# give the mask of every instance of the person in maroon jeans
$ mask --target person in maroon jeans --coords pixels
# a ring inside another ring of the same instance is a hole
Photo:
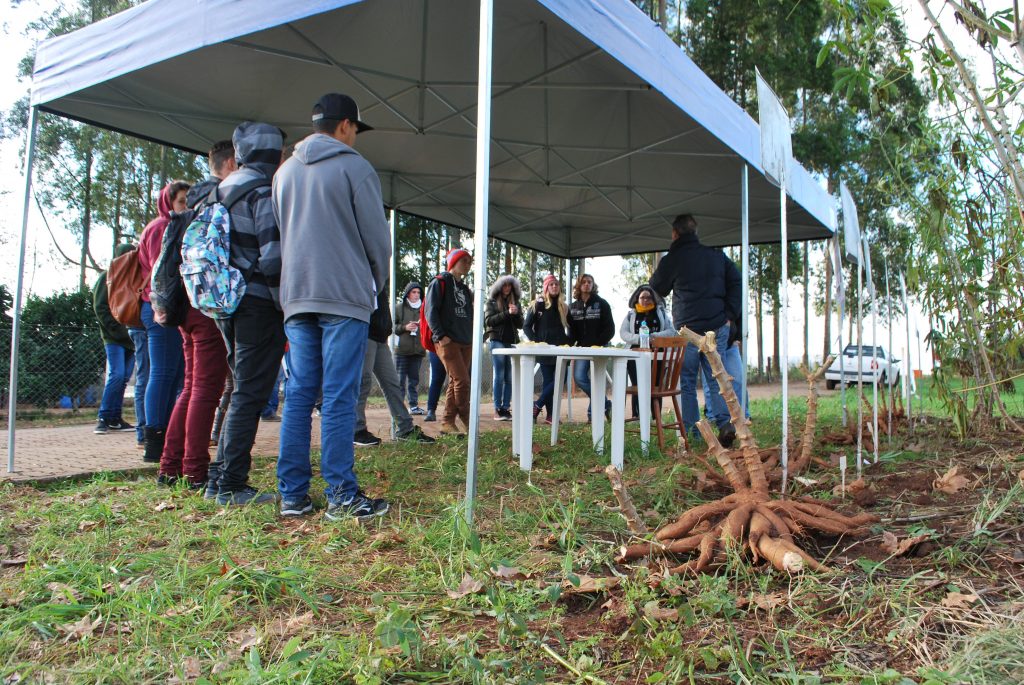
[[[200,490],[205,488],[210,460],[209,443],[215,412],[220,400],[228,368],[224,339],[214,321],[190,306],[183,324],[179,328],[182,336],[185,368],[183,388],[174,406],[166,432],[164,448],[161,458],[159,479],[162,484],[172,484],[184,476],[190,489]]]
[[[189,305],[184,322],[178,329],[181,335],[184,360],[184,382],[182,390],[175,403],[167,427],[160,462],[158,482],[165,485],[171,485],[183,477],[191,490],[205,489],[210,461],[209,444],[215,413],[223,390],[228,369],[227,354],[224,339],[214,320]],[[212,173],[210,178],[196,185],[188,194],[188,206],[201,210],[209,191],[219,184],[220,178]]]

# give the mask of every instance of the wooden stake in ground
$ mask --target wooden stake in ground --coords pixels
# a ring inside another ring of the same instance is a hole
[[[740,444],[739,451],[726,451],[718,441],[710,425],[703,419],[696,425],[709,446],[709,453],[721,468],[725,478],[734,492],[720,500],[700,505],[685,512],[674,522],[656,531],[654,542],[646,542],[622,548],[618,557],[621,562],[651,556],[698,555],[670,569],[669,573],[699,572],[724,563],[730,548],[748,551],[754,561],[764,559],[780,570],[795,572],[807,567],[817,570],[823,566],[796,544],[796,538],[814,531],[835,535],[853,534],[878,518],[868,513],[851,517],[835,511],[831,504],[809,498],[784,501],[773,497],[769,491],[769,481],[748,420],[743,416],[729,377],[718,354],[713,332],[702,337],[684,327],[678,332],[705,353],[730,413]]]
[[[620,506],[620,510],[626,520],[629,530],[637,536],[647,536],[649,530],[638,513],[632,500],[622,480],[622,473],[612,464],[606,467],[605,472],[611,483],[612,489]]]

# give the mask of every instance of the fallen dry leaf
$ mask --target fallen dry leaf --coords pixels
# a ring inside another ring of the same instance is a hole
[[[1024,485],[1024,470],[1021,470],[1019,474],[1018,473],[1018,477],[1022,485]]]
[[[490,569],[493,576],[499,579],[513,581],[529,579],[530,574],[522,572],[518,567],[511,567],[502,565],[498,565],[496,568]]]
[[[167,685],[183,685],[187,683],[192,683],[199,679],[202,674],[199,658],[194,656],[190,656],[185,658],[182,664],[182,677],[175,675],[168,679]]]
[[[81,595],[76,589],[66,584],[57,582],[49,582],[46,586],[51,592],[50,604],[65,604],[80,603]]]
[[[841,484],[836,486],[833,490],[833,495],[843,495],[845,493],[852,495],[854,495],[862,491],[868,487],[864,480],[861,478],[847,483],[845,489],[843,488]]]
[[[575,585],[567,579],[562,583],[563,593],[565,595],[603,592],[618,586],[621,582],[620,578],[614,576],[606,577],[594,577],[587,575],[578,576],[579,582],[579,586]]]
[[[84,532],[92,530],[99,526],[100,522],[88,520],[84,520],[79,523],[78,528],[79,532]]]
[[[172,502],[168,501],[162,501],[154,507],[154,512],[161,512],[167,510],[172,510],[177,509],[177,505]]]
[[[465,573],[457,589],[447,591],[448,596],[453,599],[457,599],[472,594],[478,594],[484,590],[484,586],[481,582],[474,579],[469,573]]]
[[[756,593],[750,598],[750,602],[760,609],[769,610],[786,604],[788,600],[787,594],[780,592],[766,594]]]
[[[558,549],[559,537],[554,533],[541,533],[531,537],[530,540],[531,547],[535,549],[548,550]]]
[[[89,615],[85,615],[79,621],[63,625],[59,628],[66,636],[64,641],[69,642],[73,640],[82,640],[91,636],[102,621],[102,616],[98,616],[95,620],[90,620]]]
[[[804,486],[809,487],[817,484],[819,482],[814,479],[803,477],[798,476],[794,480]]]
[[[262,642],[262,637],[258,632],[254,626],[247,629],[242,629],[231,634],[228,638],[229,642],[237,645],[236,652],[240,655],[244,655],[249,649],[258,645]]]
[[[969,609],[971,605],[979,601],[979,596],[975,594],[967,594],[956,592],[949,592],[945,598],[940,602],[943,607],[954,609]]]
[[[926,533],[921,535],[911,537],[900,540],[892,533],[887,531],[883,533],[883,539],[880,545],[882,550],[893,556],[902,556],[906,554],[910,551],[917,545],[929,539],[931,535]]]
[[[954,466],[940,477],[933,481],[933,489],[948,494],[954,494],[968,485],[970,479],[958,473],[958,466]]]
[[[279,618],[272,622],[268,627],[268,632],[271,634],[281,638],[290,637],[300,633],[312,623],[314,615],[311,611],[303,614],[293,616],[286,618]]]
[[[586,470],[587,473],[604,473],[605,467],[601,465],[598,465]]]
[[[601,605],[601,608],[607,610],[612,616],[614,618],[624,617],[628,615],[628,607],[622,599],[613,595],[605,603]]]
[[[27,564],[27,558],[23,556],[19,556],[17,557],[7,558],[0,560],[0,567],[16,567],[23,566]]]
[[[671,608],[664,608],[660,606],[657,600],[651,600],[644,605],[644,615],[649,619],[653,621],[676,621],[679,617],[679,613],[677,609]]]

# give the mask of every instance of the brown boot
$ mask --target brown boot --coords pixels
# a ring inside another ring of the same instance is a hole
[[[465,434],[454,422],[450,423],[446,422],[440,426],[439,434],[443,436],[448,435],[460,436]]]

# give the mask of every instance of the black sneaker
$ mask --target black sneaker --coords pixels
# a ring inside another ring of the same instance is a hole
[[[203,494],[203,499],[208,500],[217,500],[219,493],[219,486],[215,482],[208,480]]]
[[[296,517],[305,515],[311,512],[313,508],[312,500],[307,496],[295,499],[282,499],[280,505],[280,515],[286,517]]]
[[[381,439],[364,429],[355,433],[353,440],[354,446],[377,446],[381,444]]]
[[[436,442],[434,438],[424,433],[418,426],[415,426],[407,433],[396,438],[401,441],[415,442],[423,444],[432,444]]]
[[[731,423],[727,423],[719,428],[718,439],[721,445],[725,448],[731,448],[736,438],[736,432],[735,428]]]
[[[190,492],[198,494],[202,492],[205,498],[205,493],[208,487],[208,483],[206,480],[198,481],[192,481],[185,478],[185,486]]]
[[[106,420],[103,419],[99,419],[93,431],[95,435],[96,434],[106,434],[111,430]]]
[[[274,412],[270,412],[261,415],[261,421],[268,422],[281,422],[281,417]]]
[[[261,493],[256,488],[247,485],[238,490],[221,490],[217,496],[217,503],[224,506],[242,506],[252,504],[262,504],[276,501],[276,495],[272,493]]]
[[[359,489],[353,497],[346,499],[338,499],[329,503],[325,516],[332,521],[338,521],[353,518],[360,520],[365,520],[385,514],[389,508],[389,503],[384,498],[369,498]]]
[[[424,421],[427,422],[436,422],[436,415],[434,410],[430,410],[428,409],[425,416]]]
[[[502,416],[501,421],[512,421],[512,416],[510,409],[503,409],[498,412]]]
[[[119,432],[132,431],[137,430],[135,426],[128,423],[121,418],[113,421],[109,421],[107,425],[110,431]]]
[[[179,478],[178,476],[169,475],[165,474],[159,474],[156,482],[159,486],[168,487],[172,487],[178,482]]]

